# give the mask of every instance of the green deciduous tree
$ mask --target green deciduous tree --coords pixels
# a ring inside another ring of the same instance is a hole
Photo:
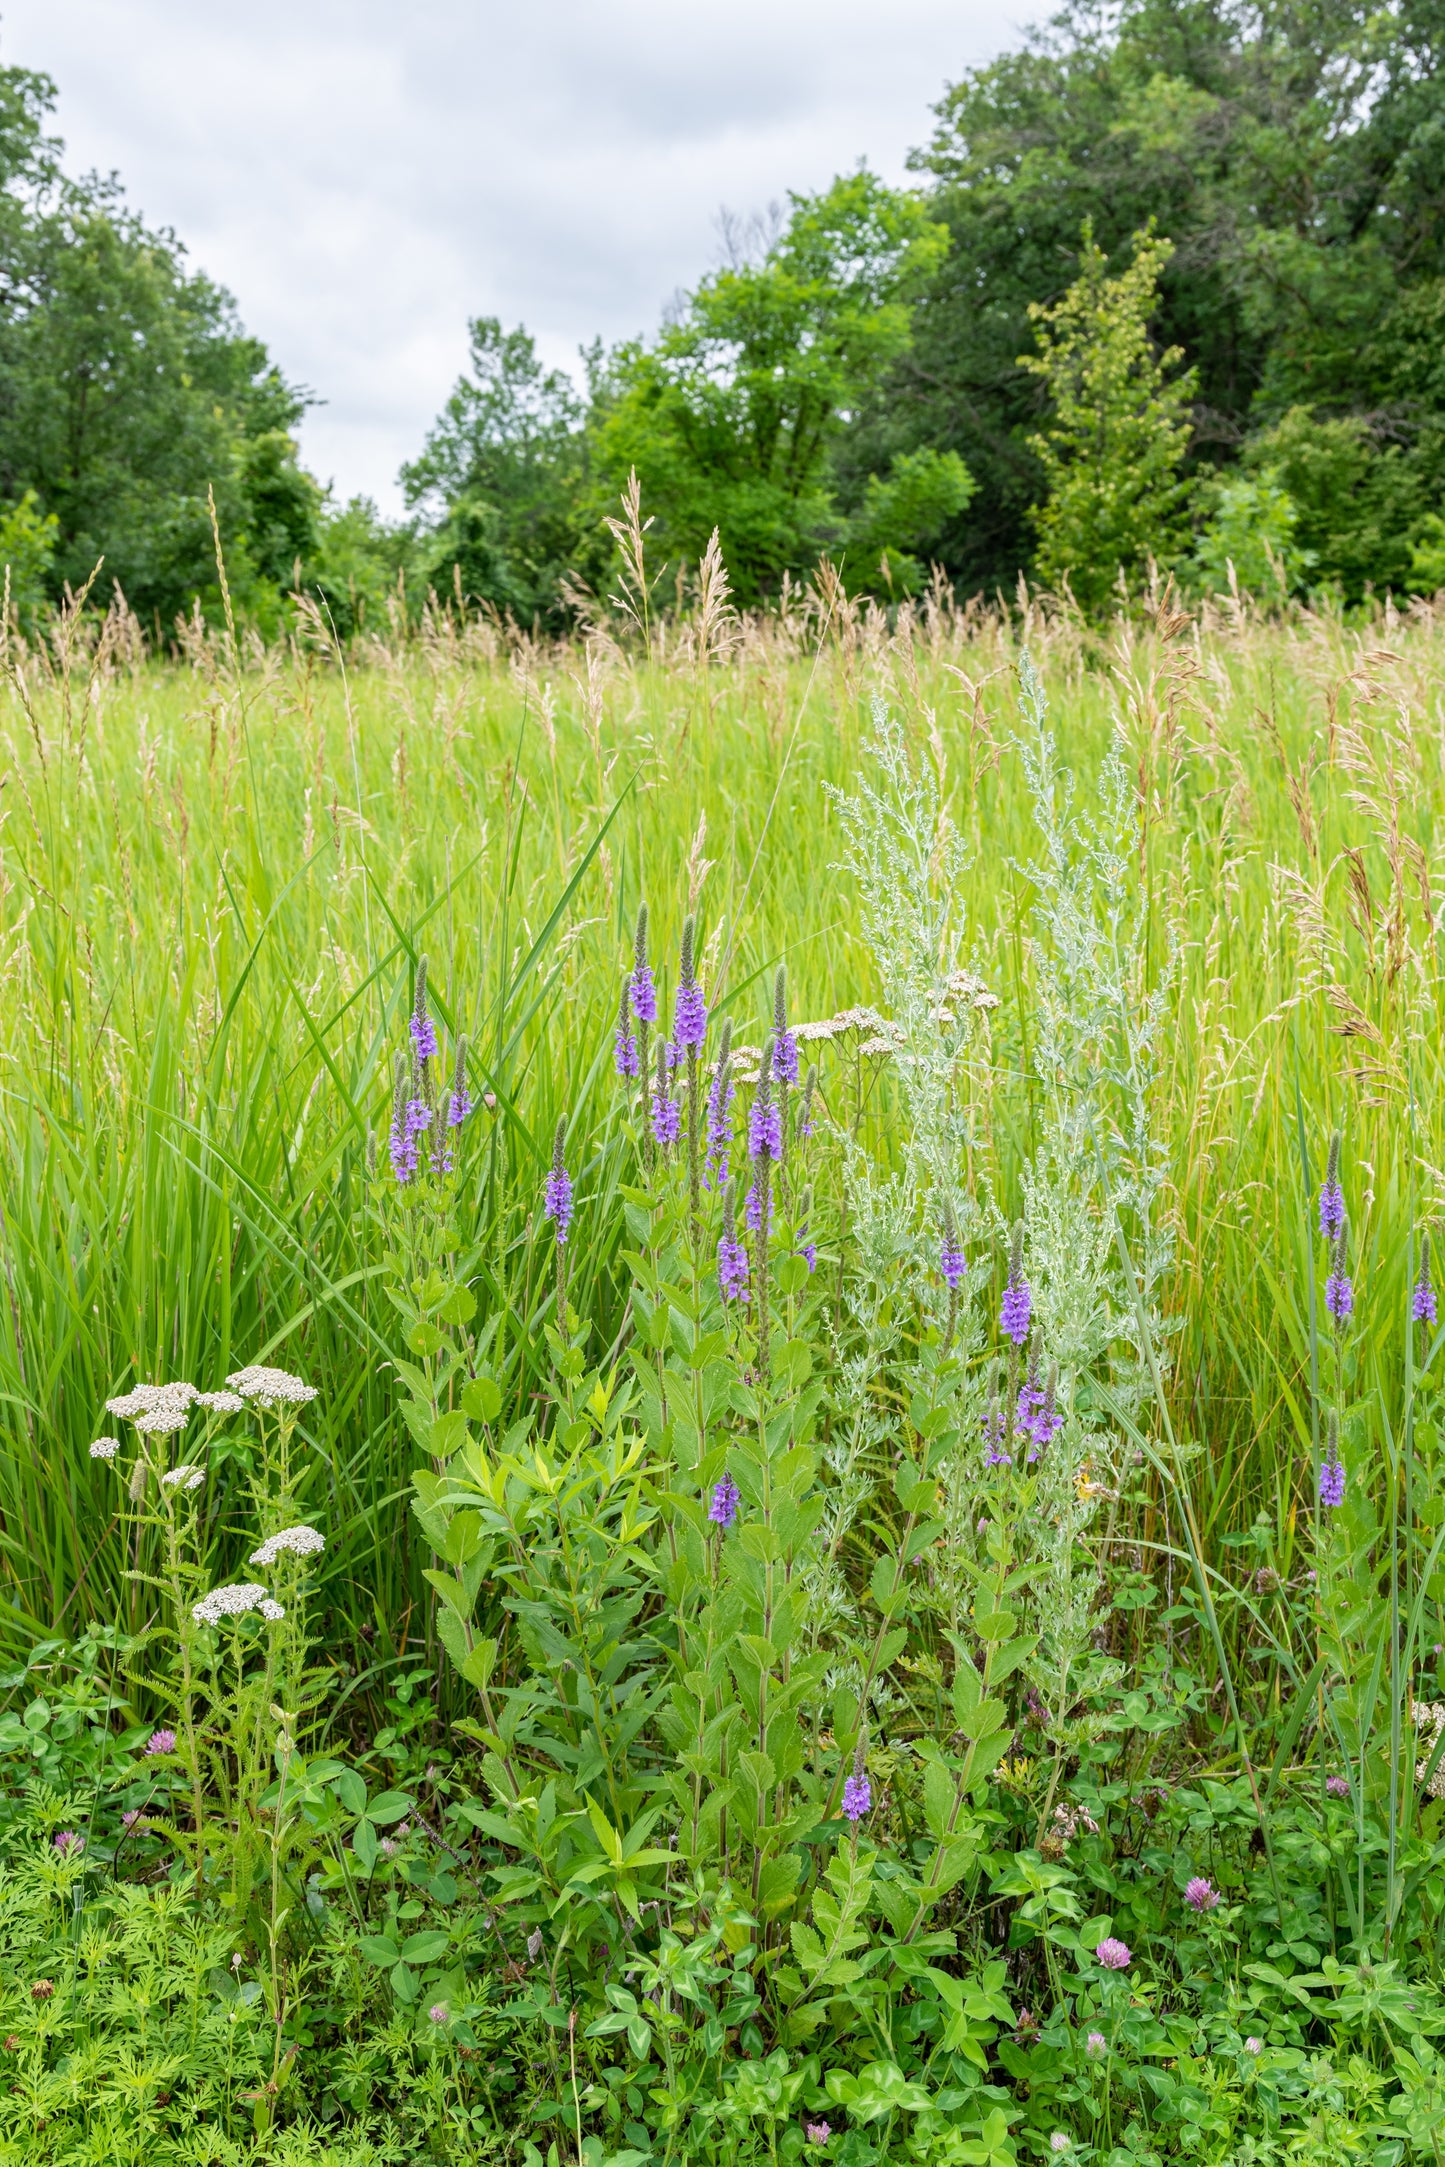
[[[856,548],[860,579],[874,577],[879,552],[918,545],[966,500],[969,485],[960,461],[929,455],[868,491],[866,474],[858,479],[855,520],[838,494],[832,455],[850,420],[910,342],[912,300],[940,263],[948,238],[917,195],[895,191],[862,169],[815,196],[792,196],[790,216],[774,239],[704,279],[654,345],[625,345],[599,371],[592,437],[598,501],[609,500],[634,468],[640,477],[662,550],[676,558],[699,558],[715,525],[738,597],[747,603],[777,590],[784,572],[808,566],[823,548]]]
[[[1054,306],[1030,305],[1038,352],[1020,357],[1019,366],[1044,382],[1053,408],[1047,423],[1030,441],[1045,476],[1047,495],[1032,511],[1038,537],[1036,567],[1039,578],[1054,586],[1067,581],[1084,607],[1097,610],[1124,574],[1137,571],[1150,556],[1168,562],[1183,546],[1189,486],[1179,475],[1191,428],[1188,409],[1197,381],[1194,370],[1176,373],[1182,350],[1155,351],[1147,327],[1156,307],[1159,273],[1174,251],[1148,230],[1135,235],[1133,261],[1114,277],[1086,221],[1078,278]]]

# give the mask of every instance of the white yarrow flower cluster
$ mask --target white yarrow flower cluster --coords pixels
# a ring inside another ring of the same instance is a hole
[[[292,1373],[262,1365],[251,1365],[227,1377],[226,1383],[245,1400],[264,1408],[303,1404],[317,1397],[317,1390]]]
[[[324,1538],[314,1527],[304,1524],[279,1531],[265,1540],[249,1560],[253,1565],[271,1567],[283,1552],[289,1552],[299,1557],[314,1555],[325,1549]]]
[[[109,1460],[114,1458],[119,1449],[119,1439],[107,1436],[99,1438],[92,1443],[89,1449],[90,1457],[100,1460]]]
[[[195,1397],[196,1404],[212,1412],[238,1412],[244,1409],[246,1402],[239,1394],[233,1391],[222,1390],[213,1392],[198,1392]]]
[[[253,1583],[226,1584],[212,1591],[193,1606],[192,1615],[196,1622],[202,1624],[217,1624],[225,1617],[238,1617],[256,1610],[271,1623],[284,1615],[283,1607],[273,1601],[264,1585]]]
[[[128,1393],[106,1401],[107,1411],[131,1422],[143,1434],[164,1434],[177,1431],[185,1426],[191,1405],[197,1397],[195,1387],[188,1382],[178,1381],[160,1385],[138,1384]]]
[[[184,1464],[161,1475],[161,1486],[166,1489],[173,1489],[180,1486],[189,1491],[198,1488],[204,1480],[204,1471],[194,1464]]]

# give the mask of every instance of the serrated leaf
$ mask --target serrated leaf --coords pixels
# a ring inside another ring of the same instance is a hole
[[[492,1376],[483,1372],[463,1386],[460,1395],[460,1404],[463,1411],[470,1419],[486,1424],[494,1422],[501,1410],[502,1398],[500,1388]]]
[[[462,1327],[470,1323],[477,1310],[477,1297],[471,1288],[463,1284],[457,1284],[450,1288],[438,1306],[435,1313],[451,1326]]]

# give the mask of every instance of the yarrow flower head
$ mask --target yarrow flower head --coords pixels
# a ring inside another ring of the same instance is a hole
[[[247,1402],[236,1392],[226,1390],[196,1393],[195,1404],[213,1413],[233,1413],[243,1411]]]
[[[147,1756],[158,1756],[171,1754],[176,1750],[177,1738],[174,1730],[167,1727],[160,1727],[151,1734],[143,1750]]]
[[[1411,1314],[1414,1321],[1434,1326],[1437,1320],[1437,1299],[1430,1277],[1429,1237],[1426,1233],[1421,1239],[1420,1263],[1418,1277],[1412,1293]]]
[[[1010,1257],[1009,1274],[1000,1308],[1000,1329],[1021,1348],[1028,1336],[1031,1309],[1031,1290],[1023,1271],[1023,1224],[1020,1220],[1014,1228]]]
[[[736,1520],[740,1499],[740,1492],[731,1475],[726,1472],[713,1488],[708,1510],[708,1521],[726,1531],[730,1530]]]
[[[555,1133],[552,1165],[546,1180],[544,1192],[544,1215],[555,1224],[557,1247],[565,1247],[574,1213],[573,1185],[564,1163],[566,1116],[559,1118]]]
[[[647,953],[647,936],[648,924],[647,907],[645,903],[639,907],[634,944],[634,966],[629,982],[632,1011],[637,1020],[648,1027],[657,1019],[657,995]]]
[[[1326,1174],[1319,1194],[1319,1223],[1321,1236],[1330,1241],[1337,1239],[1345,1224],[1345,1205],[1343,1191],[1338,1177],[1341,1151],[1341,1138],[1338,1130],[1332,1134],[1328,1155]]]
[[[119,1440],[113,1437],[101,1437],[93,1442],[89,1449],[89,1455],[92,1459],[105,1460],[113,1459],[119,1450]]]
[[[140,1434],[168,1434],[181,1430],[188,1420],[190,1407],[197,1397],[195,1387],[188,1382],[178,1381],[160,1385],[138,1384],[127,1394],[106,1400],[107,1411],[131,1422]]]
[[[265,1365],[250,1365],[227,1376],[226,1383],[248,1403],[270,1411],[280,1407],[300,1406],[318,1398],[318,1390],[293,1373]]]
[[[730,1181],[725,1185],[723,1203],[723,1230],[718,1245],[718,1268],[720,1289],[724,1300],[747,1302],[749,1298],[749,1260],[746,1247],[736,1239],[734,1184]]]
[[[265,1539],[248,1561],[264,1568],[272,1567],[280,1555],[287,1553],[302,1557],[318,1554],[325,1548],[324,1538],[318,1530],[305,1523],[279,1531]]]
[[[702,989],[696,978],[695,959],[696,920],[690,914],[684,924],[681,944],[679,982],[674,1019],[673,1042],[679,1053],[694,1055],[701,1051],[705,1040],[707,1024],[707,1008]]]
[[[183,1488],[187,1491],[193,1491],[201,1486],[204,1480],[204,1472],[199,1466],[184,1464],[162,1474],[160,1479],[162,1488],[169,1490]]]
[[[617,1076],[626,1079],[636,1079],[639,1072],[639,1059],[636,1037],[632,1027],[630,1000],[631,979],[624,983],[614,1041],[614,1063]]]
[[[1183,1893],[1185,1903],[1196,1912],[1201,1914],[1216,1908],[1220,1900],[1219,1894],[1207,1878],[1196,1876],[1188,1880]]]
[[[197,1623],[214,1625],[227,1617],[239,1617],[253,1611],[267,1615],[264,1607],[272,1602],[266,1587],[254,1583],[226,1584],[212,1591],[192,1606],[192,1616]],[[281,1614],[280,1606],[272,1604],[272,1608],[277,1615]]]
[[[1348,1224],[1342,1222],[1335,1244],[1331,1270],[1326,1282],[1324,1301],[1326,1309],[1341,1330],[1352,1312],[1354,1299],[1353,1287],[1348,1272]]]
[[[1096,1947],[1095,1954],[1098,1961],[1105,1969],[1122,1970],[1128,1967],[1132,1960],[1132,1953],[1123,1941],[1111,1936],[1103,1939]]]

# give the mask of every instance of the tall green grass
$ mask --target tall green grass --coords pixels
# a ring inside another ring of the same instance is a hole
[[[706,974],[742,1036],[761,1036],[766,971],[787,959],[796,1017],[822,1016],[873,994],[825,785],[856,782],[871,701],[885,699],[946,778],[949,812],[973,850],[967,900],[981,967],[999,992],[989,1175],[1008,1193],[1026,1137],[1028,1065],[1031,820],[1012,737],[1019,647],[1030,644],[1084,808],[1111,732],[1119,731],[1137,790],[1138,856],[1158,966],[1177,947],[1178,1011],[1159,1126],[1169,1145],[1178,1240],[1171,1383],[1205,1550],[1229,1586],[1254,1554],[1227,1541],[1263,1519],[1282,1565],[1310,1496],[1310,1277],[1319,1267],[1299,1157],[1345,1129],[1358,1219],[1362,1372],[1393,1408],[1410,1230],[1431,1220],[1445,1166],[1439,910],[1445,627],[1426,612],[1353,630],[1326,619],[1159,628],[1098,643],[1070,624],[932,613],[896,625],[844,613],[739,626],[729,653],[704,665],[666,627],[647,662],[602,641],[588,654],[431,622],[422,636],[349,658],[301,645],[240,661],[232,643],[198,645],[190,667],[137,663],[74,626],[51,654],[18,655],[1,699],[0,1160],[0,1615],[13,1642],[103,1619],[143,1624],[145,1597],[106,1538],[110,1492],[86,1455],[106,1397],[135,1379],[183,1376],[206,1388],[243,1361],[276,1359],[317,1383],[312,1500],[332,1531],[327,1582],[336,1650],[363,1674],[425,1646],[424,1558],[406,1503],[412,1451],[394,1409],[382,1223],[367,1202],[368,1136],[386,1132],[389,1069],[423,951],[438,1012],[471,1039],[474,1087],[492,1096],[465,1132],[459,1194],[509,1391],[527,1404],[551,1285],[537,1208],[555,1121],[566,1115],[581,1202],[569,1287],[606,1345],[626,1329],[615,1190],[629,1171],[619,1138],[610,1038],[635,909],[647,897],[658,958],[669,958],[690,899],[705,931]],[[210,1486],[220,1560],[233,1564],[241,1531],[225,1481]],[[1114,1539],[1178,1540],[1153,1507]],[[886,1149],[887,1078],[869,1104]]]

